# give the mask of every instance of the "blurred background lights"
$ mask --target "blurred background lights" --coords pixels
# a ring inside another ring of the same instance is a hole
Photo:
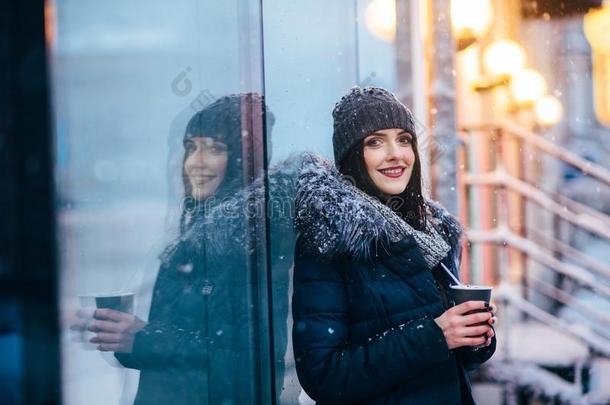
[[[560,101],[555,97],[550,95],[546,95],[539,99],[536,103],[534,109],[536,118],[536,122],[540,125],[545,126],[551,126],[556,124],[562,119],[563,113],[563,107]]]
[[[592,51],[593,77],[594,103],[594,109],[597,119],[605,126],[610,127],[610,19],[610,1],[605,0],[602,8],[591,10],[584,16],[583,25],[585,36],[591,45]]]
[[[490,0],[451,0],[450,8],[451,12],[452,27],[454,36],[456,38],[459,50],[463,50],[487,32],[491,25],[493,17],[493,8]]]
[[[511,75],[522,69],[525,65],[525,53],[523,47],[514,41],[508,40],[496,40],[486,48],[483,55],[483,64],[485,69],[489,74],[498,76],[503,75]]]
[[[547,89],[546,81],[540,73],[532,69],[522,69],[513,74],[511,80],[509,87],[514,100],[517,104],[526,104],[535,102],[545,94]]]
[[[367,28],[373,35],[382,40],[388,42],[393,42],[396,34],[396,7],[395,0],[373,0],[368,5],[365,11],[365,23]]]
[[[583,29],[586,37],[593,49],[597,52],[606,53],[610,53],[610,1],[604,1],[603,7],[598,9],[594,9],[590,11],[584,16],[583,23]]]

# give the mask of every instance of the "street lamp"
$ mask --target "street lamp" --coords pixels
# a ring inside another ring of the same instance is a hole
[[[395,0],[373,0],[368,5],[365,11],[365,24],[369,31],[375,36],[386,42],[393,42],[396,34],[396,7]]]
[[[535,119],[537,124],[544,127],[552,126],[558,123],[561,119],[563,115],[563,107],[560,101],[556,98],[550,95],[545,95],[537,101],[534,106]]]
[[[514,41],[504,39],[502,40],[496,40],[485,48],[482,56],[485,75],[474,83],[474,90],[481,91],[491,90],[500,86],[510,85],[514,75],[518,72],[524,69],[526,56],[523,47]]]
[[[486,47],[483,56],[483,65],[488,74],[495,76],[503,76],[513,74],[525,66],[525,53],[522,46],[513,41],[504,39],[495,41],[493,43]]]
[[[450,11],[451,9],[452,30],[457,43],[458,51],[464,50],[487,32],[491,24],[493,17],[493,9],[490,0],[451,0]]]
[[[501,88],[509,91],[495,92],[495,102],[508,112],[515,113],[528,110],[532,112],[538,126],[551,126],[560,121],[563,113],[562,104],[554,97],[547,95],[547,84],[543,76],[536,70],[529,68],[525,68],[526,62],[525,52],[522,46],[514,41],[504,39],[495,41],[484,49],[482,57],[485,75],[473,82],[473,89],[478,92],[486,92]]]
[[[516,104],[521,106],[524,105],[531,105],[543,96],[544,96],[547,90],[547,85],[543,76],[538,72],[532,69],[521,69],[512,75],[509,85],[510,92]]]

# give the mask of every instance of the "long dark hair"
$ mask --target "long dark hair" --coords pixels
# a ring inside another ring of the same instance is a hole
[[[412,173],[408,184],[404,191],[398,195],[389,196],[384,194],[377,188],[367,172],[364,157],[364,139],[352,147],[339,166],[339,172],[357,187],[372,196],[378,199],[390,208],[405,221],[414,228],[418,230],[426,230],[425,202],[422,191],[422,185],[421,166],[417,143],[416,134],[412,134],[412,146],[415,157]]]

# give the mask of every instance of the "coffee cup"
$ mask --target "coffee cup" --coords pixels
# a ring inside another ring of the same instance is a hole
[[[104,308],[111,309],[121,312],[130,314],[134,312],[133,311],[134,293],[130,292],[123,293],[105,294],[94,295],[96,307],[100,309]]]
[[[112,292],[110,293],[91,294],[85,295],[79,295],[80,307],[79,316],[87,327],[93,320],[95,310],[104,308],[111,309],[122,312],[132,314],[134,307],[134,292]],[[81,342],[85,350],[95,350],[97,345],[90,343],[90,339],[95,336],[95,333],[87,330],[86,327],[81,330]]]
[[[469,301],[484,301],[488,303],[490,302],[493,287],[481,285],[451,285],[449,291],[450,301],[453,306]],[[484,312],[487,310],[483,309],[484,310],[475,310],[465,313],[464,315],[480,312]],[[488,322],[483,322],[476,325],[486,325]],[[474,346],[474,348],[480,348],[485,346],[481,345],[479,346]]]
[[[450,285],[450,298],[453,305],[458,305],[465,302],[470,301],[484,301],[490,303],[491,295],[493,288],[492,286],[476,285],[464,284],[462,285]]]

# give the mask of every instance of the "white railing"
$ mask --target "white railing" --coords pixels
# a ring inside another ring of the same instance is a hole
[[[461,146],[460,155],[460,188],[462,195],[461,201],[467,205],[462,217],[466,224],[469,246],[495,247],[492,254],[497,256],[495,263],[506,268],[495,268],[496,274],[486,276],[487,280],[493,279],[499,281],[494,294],[497,300],[506,304],[533,319],[575,339],[586,345],[594,356],[610,357],[610,339],[577,324],[569,324],[549,311],[536,305],[523,295],[524,288],[553,300],[610,329],[610,315],[595,310],[579,301],[559,286],[535,276],[527,268],[533,264],[540,265],[610,300],[610,266],[591,257],[551,234],[525,226],[525,203],[552,216],[553,222],[562,221],[573,227],[587,231],[606,241],[610,241],[610,216],[555,192],[544,191],[528,182],[514,164],[515,151],[534,150],[578,169],[584,175],[606,186],[610,186],[610,171],[571,152],[535,133],[509,122],[497,124],[466,128],[460,132]],[[524,259],[511,262],[512,272],[516,263],[523,268],[518,269],[518,285],[514,285],[515,277],[509,279],[507,251]],[[478,194],[484,198],[469,199],[470,191],[483,188],[493,191],[487,194]],[[494,156],[490,161],[484,162],[478,151],[494,150]],[[481,217],[496,211],[498,217],[493,219]],[[478,259],[489,256],[489,249],[486,256],[479,254]],[[471,204],[475,204],[476,209],[469,209]],[[473,149],[477,141],[479,150]],[[514,215],[521,216],[515,221]],[[472,213],[479,216],[471,218]]]

